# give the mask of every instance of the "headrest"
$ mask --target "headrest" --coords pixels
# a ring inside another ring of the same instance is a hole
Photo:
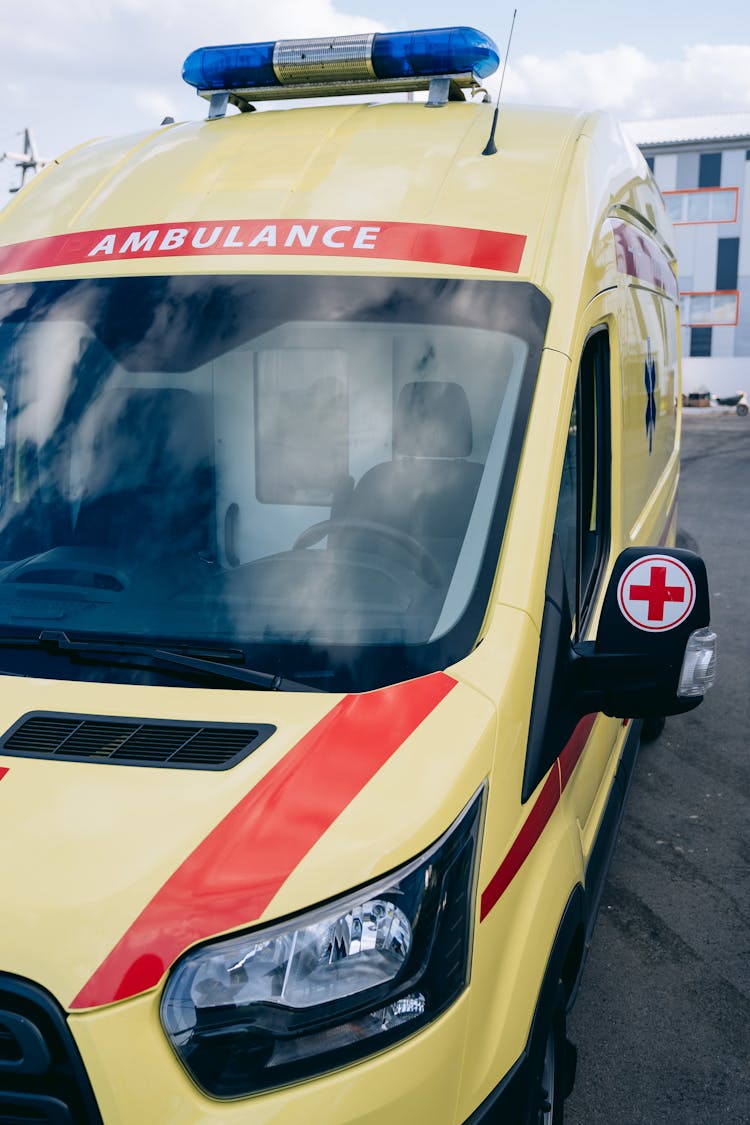
[[[455,382],[428,381],[406,383],[401,391],[396,404],[394,424],[394,453],[412,457],[439,458],[464,458],[470,455],[474,443],[469,405],[464,389]]]

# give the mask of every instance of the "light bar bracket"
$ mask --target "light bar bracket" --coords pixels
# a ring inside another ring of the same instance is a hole
[[[252,102],[268,100],[274,101],[380,93],[400,93],[421,90],[429,91],[426,106],[439,107],[450,101],[465,101],[463,90],[470,89],[473,93],[484,89],[474,75],[468,74],[387,79],[369,79],[323,83],[296,83],[292,86],[275,86],[225,90],[198,90],[198,95],[210,102],[208,120],[224,117],[229,103],[246,112],[253,109]]]
[[[216,91],[210,93],[210,100],[208,116],[208,121],[226,116],[229,99],[229,91]]]

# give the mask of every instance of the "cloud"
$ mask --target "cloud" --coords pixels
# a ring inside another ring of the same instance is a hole
[[[18,132],[28,125],[34,128],[40,152],[49,158],[90,137],[132,132],[155,126],[167,115],[180,119],[205,117],[206,107],[181,80],[181,64],[193,48],[207,44],[269,40],[309,35],[342,34],[381,30],[378,21],[345,13],[331,0],[154,0],[64,0],[24,0],[24,4],[0,4],[0,151],[19,148]],[[7,162],[0,164],[0,205],[5,201],[7,187],[18,178],[14,168]]]
[[[293,36],[336,34],[377,29],[376,21],[339,12],[331,0],[274,0],[273,4],[257,0],[151,0],[108,0],[107,4],[87,0],[29,0],[22,8],[8,3],[0,7],[0,39],[4,71],[23,71],[31,85],[47,78],[72,80],[82,75],[92,78],[105,75],[111,83],[129,84],[139,77],[154,81],[165,80],[165,61],[173,57],[180,61],[196,46],[211,43],[254,41]]]
[[[296,36],[351,33],[384,29],[378,22],[339,10],[348,0],[161,0],[24,0],[20,3],[5,2],[0,4],[0,150],[18,148],[18,132],[28,125],[34,128],[40,152],[49,158],[90,137],[128,133],[156,126],[166,115],[181,120],[205,116],[205,106],[180,78],[182,60],[197,46],[213,43],[253,41]],[[684,49],[680,56],[658,61],[632,45],[622,44],[597,52],[565,51],[557,55],[527,54],[510,61],[503,94],[509,101],[608,109],[626,120],[736,111],[750,108],[750,45],[696,45]],[[6,200],[6,189],[18,176],[7,161],[0,164],[0,203]],[[495,75],[488,87],[496,92],[499,79]]]
[[[685,48],[681,58],[656,61],[632,46],[621,45],[599,52],[566,51],[556,57],[527,55],[509,64],[503,93],[510,101],[607,109],[626,119],[680,116],[713,112],[732,112],[750,108],[750,85],[746,79],[750,69],[750,45],[699,45]]]

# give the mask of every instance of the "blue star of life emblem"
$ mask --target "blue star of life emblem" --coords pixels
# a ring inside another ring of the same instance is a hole
[[[644,378],[647,397],[645,416],[645,425],[649,448],[649,455],[651,455],[653,446],[653,438],[656,426],[656,367],[655,360],[652,354],[650,338],[647,338],[647,355],[645,365]]]

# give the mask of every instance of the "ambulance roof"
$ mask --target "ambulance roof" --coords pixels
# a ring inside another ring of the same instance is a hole
[[[560,202],[572,176],[591,176],[571,169],[572,151],[581,135],[591,139],[601,171],[582,192],[599,213],[606,210],[618,188],[647,173],[639,153],[610,118],[571,111],[507,106],[500,111],[496,156],[483,156],[494,108],[487,103],[452,102],[435,109],[420,103],[317,105],[229,115],[221,119],[165,126],[151,133],[95,142],[69,152],[36,177],[0,215],[0,246],[80,232],[131,228],[145,233],[151,225],[199,223],[230,224],[244,220],[312,222],[429,224],[511,233],[526,238],[521,277],[535,275],[535,260],[549,242],[549,227],[559,221]],[[193,259],[174,268],[216,269]],[[298,257],[283,268],[297,269]]]

